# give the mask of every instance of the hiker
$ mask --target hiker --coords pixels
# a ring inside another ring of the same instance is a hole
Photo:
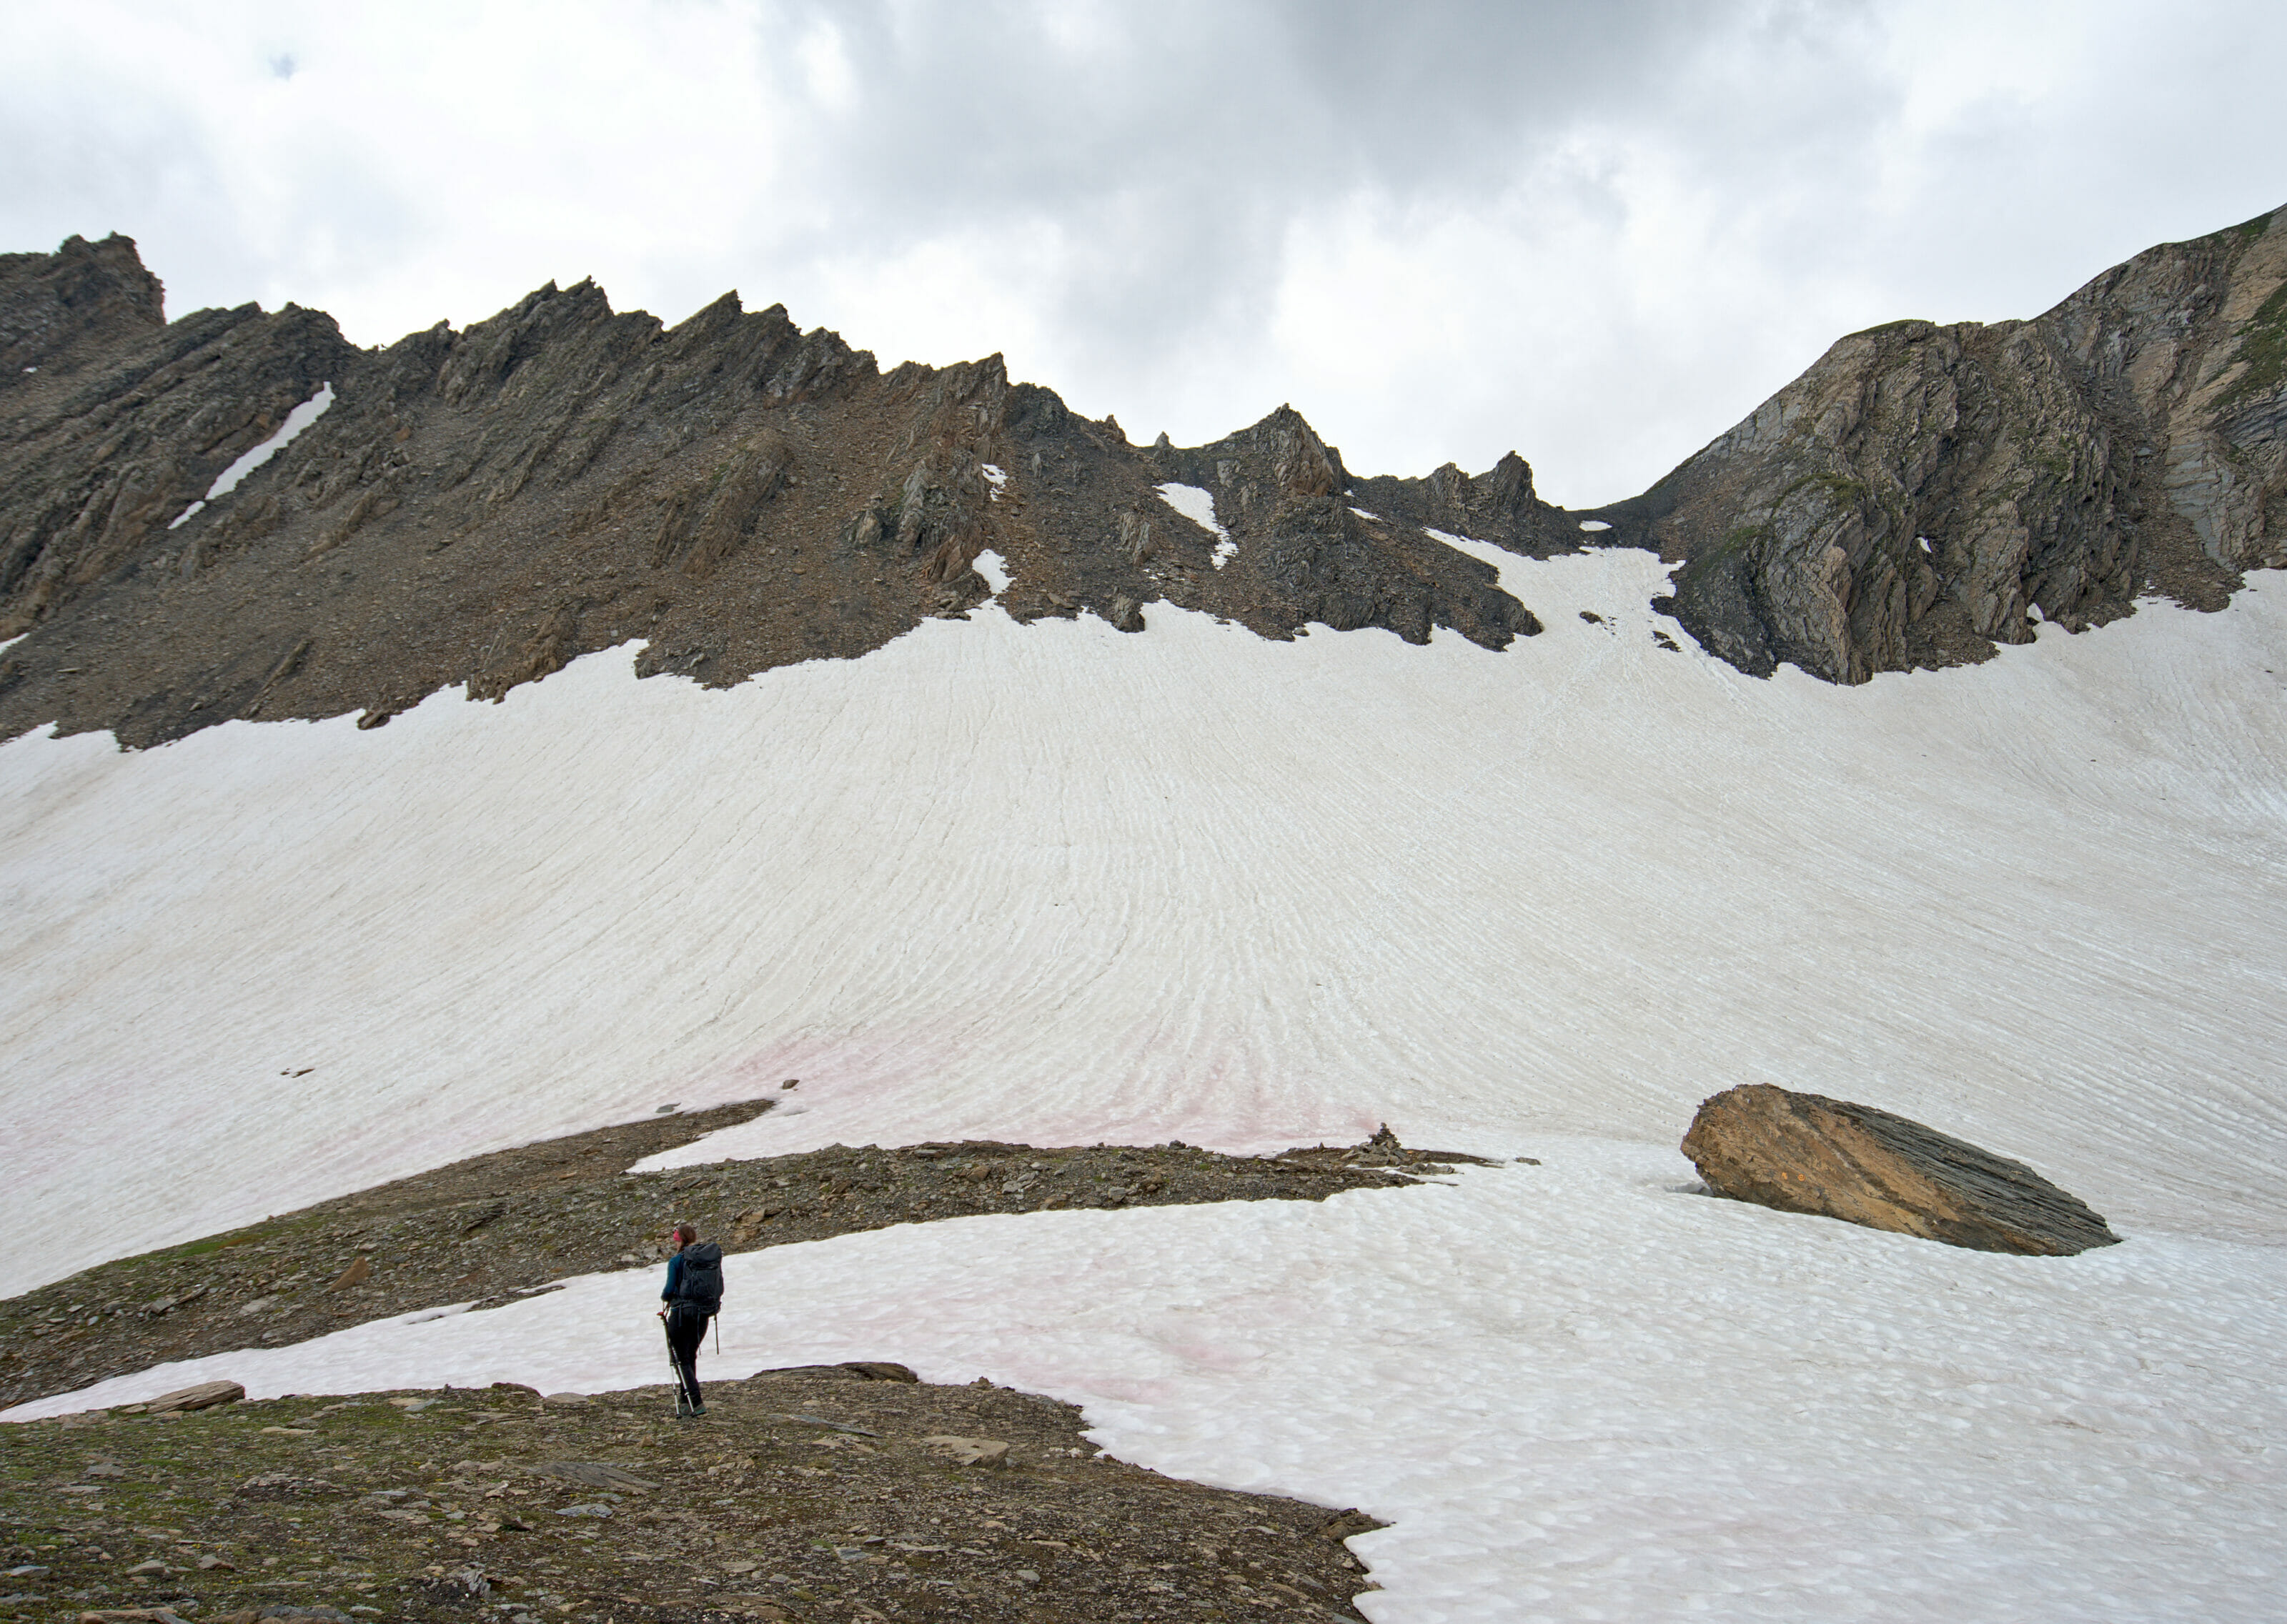
[[[703,1417],[706,1413],[695,1369],[696,1354],[709,1320],[719,1310],[723,1286],[720,1246],[711,1242],[701,1243],[693,1226],[678,1222],[669,1234],[678,1250],[670,1257],[661,1299],[668,1305],[660,1311],[677,1383],[677,1418]]]

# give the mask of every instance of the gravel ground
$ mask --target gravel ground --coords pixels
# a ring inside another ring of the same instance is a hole
[[[1076,1407],[992,1385],[926,1386],[894,1365],[813,1368],[708,1385],[708,1416],[676,1422],[668,1388],[550,1399],[519,1386],[241,1402],[186,1415],[91,1414],[0,1429],[0,1619],[126,1618],[250,1624],[259,1616],[326,1620],[682,1624],[724,1619],[1106,1621],[1162,1619],[1357,1620],[1350,1597],[1372,1586],[1343,1541],[1378,1525],[1357,1513],[1185,1484],[1110,1460],[1080,1438]]]

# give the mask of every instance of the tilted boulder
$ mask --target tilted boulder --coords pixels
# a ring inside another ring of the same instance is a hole
[[[128,1407],[129,1410],[154,1415],[182,1411],[194,1411],[240,1401],[246,1396],[242,1384],[228,1381],[216,1381],[198,1384],[165,1394],[138,1406]]]
[[[2068,1255],[2119,1241],[2101,1216],[2028,1167],[1884,1110],[1769,1085],[1748,1085],[1725,1091],[1704,1100],[1681,1147],[1715,1193],[1781,1210],[1830,1217],[1975,1250],[2038,1255]]]

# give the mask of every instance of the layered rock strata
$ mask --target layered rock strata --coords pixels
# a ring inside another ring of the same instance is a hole
[[[2068,1255],[2118,1241],[2100,1215],[2026,1166],[1903,1117],[1872,1108],[1762,1084],[1726,1090],[1702,1103],[1682,1147],[1714,1193],[1787,1211],[1821,1215],[1975,1250],[2041,1255]]]
[[[2220,608],[2244,569],[2287,564],[2287,209],[2199,240],[2155,248],[2093,280],[2039,318],[1990,325],[1903,320],[1844,337],[1806,373],[1642,495],[1601,512],[1611,541],[1652,548],[1679,564],[1671,610],[1712,652],[1759,674],[1787,661],[1834,682],[1860,682],[1874,673],[1984,658],[1995,644],[2029,642],[2037,618],[2077,630],[2125,613],[2141,593],[2163,592],[2196,608]]]
[[[1314,623],[1426,640],[1441,627],[1500,650],[1539,627],[1485,564],[1439,539],[1459,534],[1535,557],[1595,544],[1650,548],[1677,565],[1670,609],[1711,652],[1757,674],[1790,661],[1833,682],[1982,658],[2047,619],[2074,630],[2122,614],[2147,591],[2220,608],[2246,568],[2287,563],[2287,209],[2208,237],[2143,253],[2032,321],[1940,326],[1911,320],[1856,335],[1640,498],[1583,513],[1546,504],[1514,452],[1476,477],[1449,464],[1423,479],[1356,477],[1291,407],[1207,446],[1140,445],[986,360],[884,372],[835,335],[726,296],[676,327],[612,307],[594,285],[542,288],[464,332],[442,325],[375,351],[352,346],[322,312],[242,307],[163,320],[161,287],[123,238],[0,257],[0,738],[49,722],[146,745],[225,720],[360,713],[371,726],[444,686],[495,699],[587,652],[640,638],[640,668],[724,686],[774,665],[864,653],[931,616],[965,614],[993,593],[975,561],[993,550],[1010,572],[1000,603],[1018,620],[1088,614],[1136,632],[1158,602],[1207,611],[1283,639]],[[331,407],[226,491],[216,485],[315,398]],[[1212,531],[1159,494],[1171,483],[1206,492]]]
[[[1012,578],[1000,602],[1018,620],[1091,612],[1135,631],[1159,601],[1222,615],[1275,638],[1309,626],[1382,627],[1419,643],[1442,626],[1494,649],[1539,628],[1482,561],[1436,540],[1403,516],[1368,520],[1350,510],[1340,456],[1289,409],[1199,453],[1131,446],[1115,422],[1084,420],[1047,390],[1010,381],[999,357],[938,370],[908,363],[885,373],[829,331],[800,331],[780,306],[749,313],[730,295],[671,329],[642,312],[616,313],[594,285],[543,288],[463,333],[442,325],[376,351],[357,349],[316,311],[206,311],[163,324],[157,285],[123,238],[0,260],[0,339],[12,365],[0,379],[0,640],[29,635],[0,654],[0,737],[51,721],[145,745],[228,719],[361,713],[369,726],[449,684],[494,698],[585,653],[640,637],[641,667],[721,686],[786,662],[863,654],[930,616],[964,614],[992,594],[975,561],[994,550]],[[225,493],[215,480],[329,383],[330,408]],[[1231,548],[1159,496],[1169,480],[1204,487]],[[1508,516],[1532,516],[1530,471],[1513,457],[1489,477]]]

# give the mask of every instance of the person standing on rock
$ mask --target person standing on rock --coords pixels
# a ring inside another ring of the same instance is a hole
[[[709,1320],[719,1310],[723,1289],[720,1246],[700,1242],[692,1226],[680,1222],[670,1230],[669,1238],[678,1250],[669,1260],[661,1298],[666,1305],[660,1312],[677,1384],[677,1418],[702,1417],[706,1413],[696,1373],[696,1355]]]

